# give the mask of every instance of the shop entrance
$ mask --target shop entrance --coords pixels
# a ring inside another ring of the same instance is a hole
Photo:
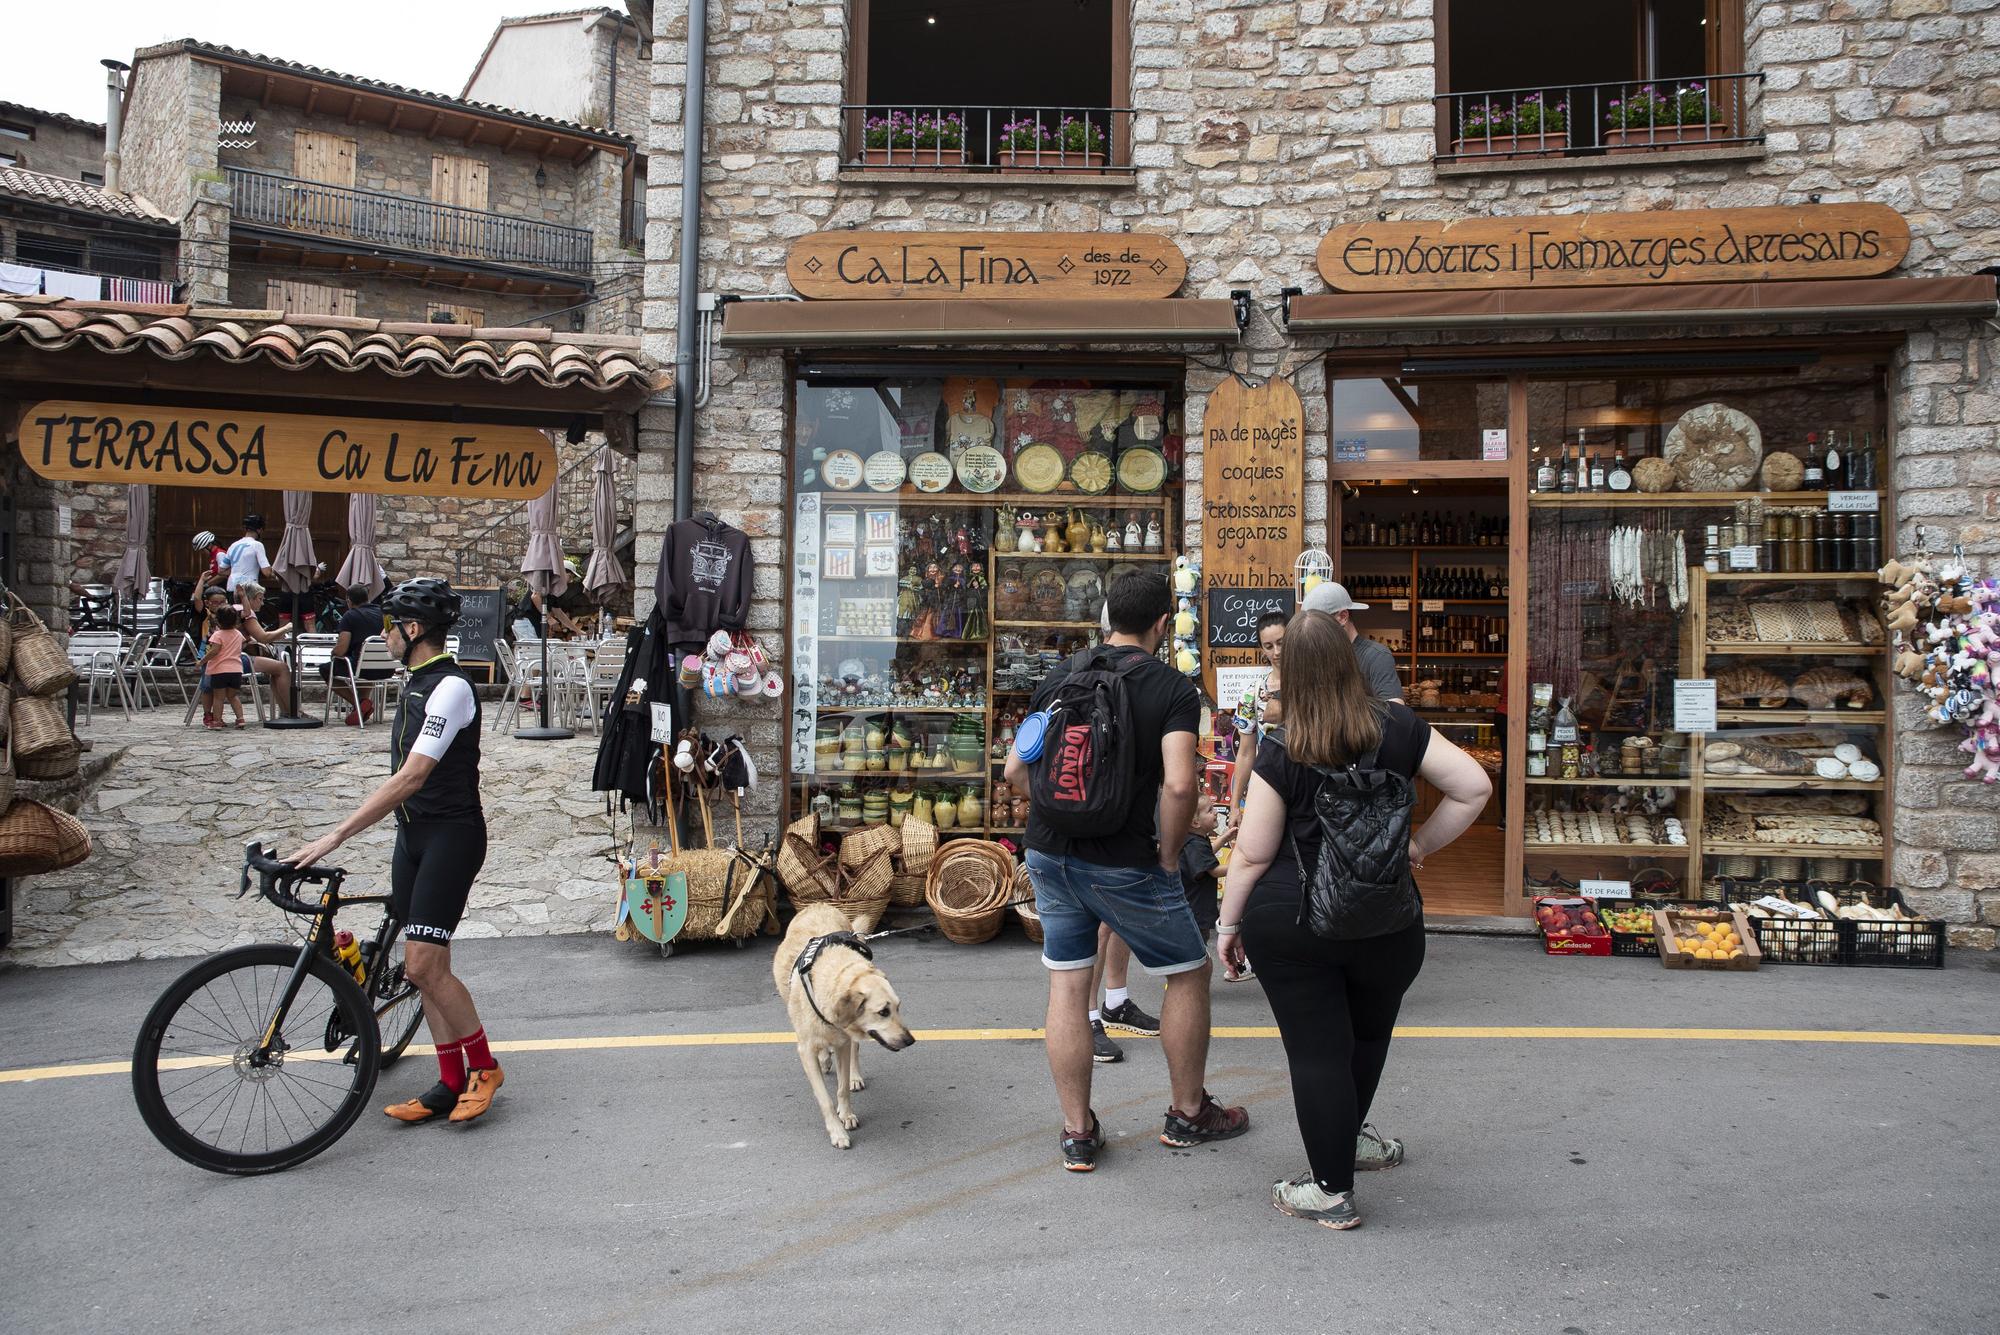
[[[1421,880],[1428,913],[1497,915],[1505,912],[1504,764],[1506,670],[1512,630],[1508,614],[1510,525],[1507,485],[1504,478],[1379,479],[1339,482],[1336,570],[1353,599],[1368,606],[1352,618],[1359,631],[1395,653],[1404,700],[1435,729],[1479,759],[1494,779],[1495,794],[1472,828],[1427,863]],[[1416,821],[1421,822],[1437,803],[1436,791],[1420,782]]]

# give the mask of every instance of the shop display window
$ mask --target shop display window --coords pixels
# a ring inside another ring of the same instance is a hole
[[[1504,433],[1508,426],[1507,382],[1503,379],[1461,379],[1430,377],[1343,378],[1334,382],[1332,392],[1334,463],[1351,465],[1425,461],[1482,461],[1490,430]]]
[[[954,370],[933,375],[818,373],[808,367],[796,385],[792,426],[791,717],[788,794],[791,817],[815,810],[830,829],[924,818],[943,832],[1017,833],[1025,822],[1025,798],[1009,791],[998,772],[1032,691],[1052,667],[1097,639],[1106,584],[1125,569],[1167,570],[1177,549],[1182,442],[1179,386],[1153,378],[1055,379]]]

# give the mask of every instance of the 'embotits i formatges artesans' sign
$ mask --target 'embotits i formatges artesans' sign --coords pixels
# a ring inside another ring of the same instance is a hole
[[[811,299],[1003,298],[1163,298],[1178,292],[1187,270],[1186,258],[1171,238],[1147,233],[1073,233],[828,231],[799,237],[788,254],[787,275],[794,292]]]
[[[1893,271],[1907,254],[1911,237],[1906,221],[1894,210],[1878,204],[1850,203],[1785,207],[1470,218],[1449,221],[1362,223],[1334,227],[1322,240],[1317,253],[1319,271],[1331,287],[1342,292],[1672,284],[1867,277]]]

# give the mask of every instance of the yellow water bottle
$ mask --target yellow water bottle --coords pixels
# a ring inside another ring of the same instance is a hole
[[[353,934],[349,931],[343,929],[336,932],[335,953],[340,962],[353,974],[357,982],[365,983],[365,971],[360,948]]]

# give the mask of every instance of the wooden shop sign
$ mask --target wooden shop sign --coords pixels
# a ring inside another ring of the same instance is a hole
[[[1287,594],[1294,588],[1294,563],[1303,546],[1304,472],[1303,411],[1299,395],[1287,380],[1272,380],[1254,389],[1232,374],[1210,393],[1204,412],[1202,476],[1202,577],[1209,618],[1206,635],[1209,648],[1204,665],[1212,694],[1215,666],[1257,661],[1254,628],[1246,646],[1235,620],[1217,613],[1233,603],[1216,595],[1229,590]]]
[[[113,403],[45,401],[29,407],[18,425],[20,451],[32,470],[46,479],[70,481],[527,500],[547,490],[556,473],[553,447],[541,431],[528,427],[160,407]]]
[[[1867,277],[1895,270],[1907,254],[1911,237],[1906,220],[1890,207],[1869,202],[1784,207],[1577,214],[1349,224],[1332,228],[1318,247],[1318,267],[1327,284],[1339,291],[1397,291],[1670,284]]]
[[[1187,260],[1172,238],[1144,233],[875,232],[833,231],[807,235],[794,242],[787,261],[787,278],[798,295],[815,299],[993,298],[1164,298],[1177,292],[1186,274]]]

